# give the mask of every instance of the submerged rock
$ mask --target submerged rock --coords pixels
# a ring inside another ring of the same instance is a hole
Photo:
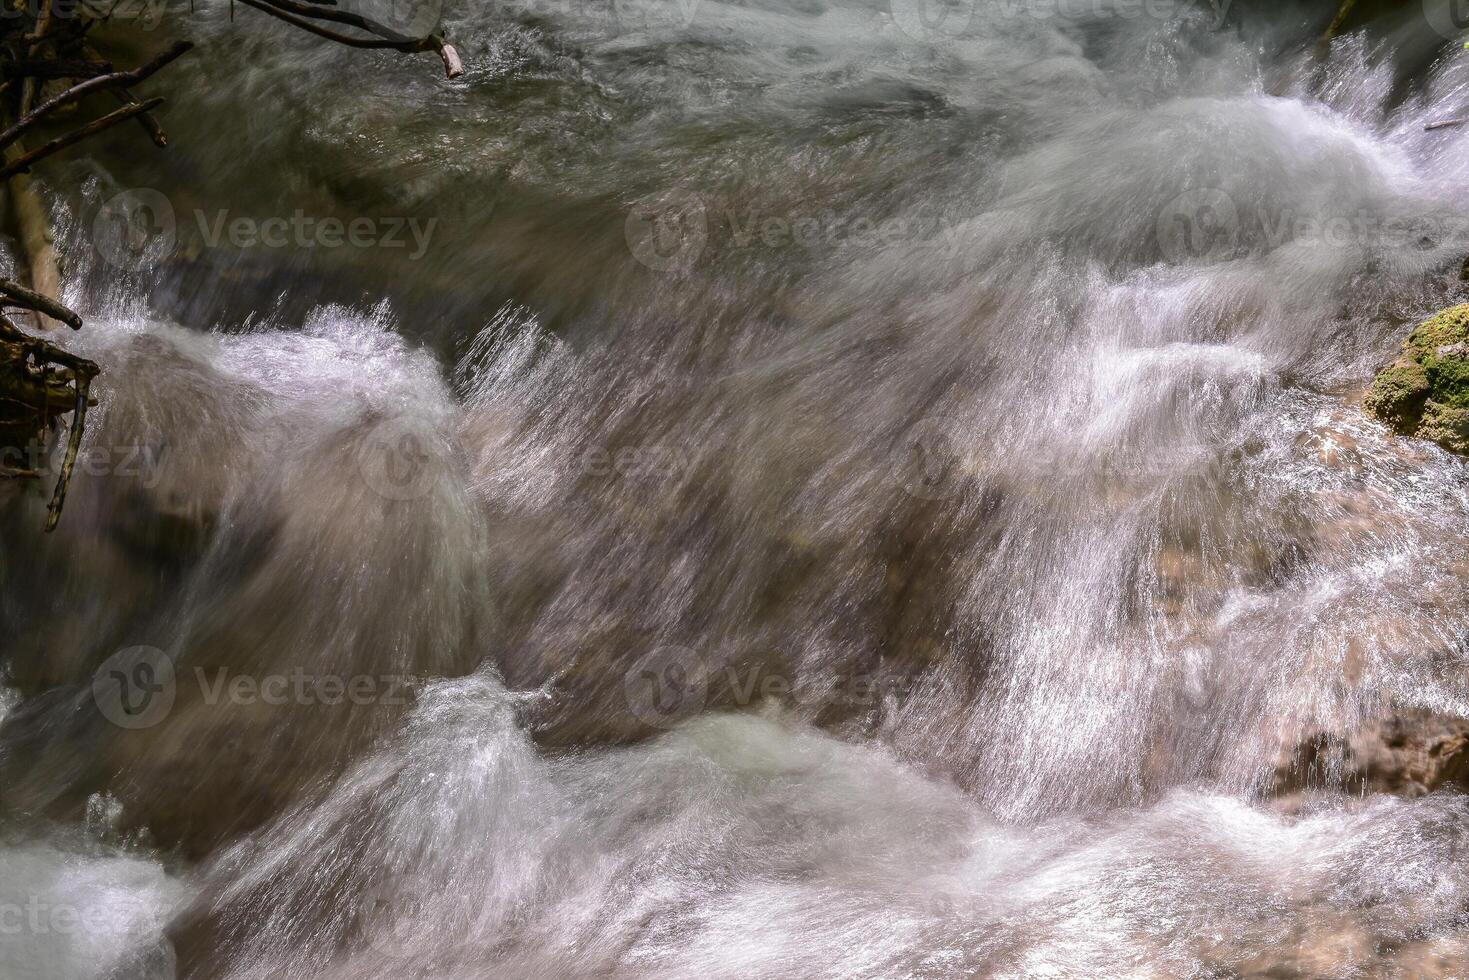
[[[1405,342],[1400,357],[1376,376],[1364,400],[1366,410],[1404,435],[1430,440],[1453,452],[1469,454],[1469,303],[1442,311],[1416,328]]]
[[[1349,734],[1320,733],[1302,741],[1276,768],[1271,795],[1281,797],[1315,789],[1339,789],[1353,794],[1386,793],[1412,799],[1445,787],[1469,791],[1469,719],[1408,709],[1374,721]]]

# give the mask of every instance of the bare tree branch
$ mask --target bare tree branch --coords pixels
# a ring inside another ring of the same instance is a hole
[[[94,77],[69,88],[27,113],[13,125],[0,134],[0,148],[7,146],[41,123],[49,115],[64,106],[75,103],[88,95],[105,89],[131,86],[140,83],[191,49],[193,45],[189,42],[178,42],[166,51],[136,69]]]
[[[82,322],[81,317],[59,302],[8,279],[0,278],[0,294],[4,294],[7,300],[3,305],[11,305],[42,312],[66,324],[75,330],[80,329]]]
[[[75,391],[75,401],[66,450],[58,481],[48,508],[48,516],[44,531],[50,532],[57,528],[77,457],[85,425],[85,419],[89,403],[89,389],[91,381],[97,372],[97,365],[87,362],[89,369],[75,369],[73,384]]]
[[[158,120],[150,113],[145,111],[140,113],[135,117],[152,142],[160,149],[168,147],[169,139]],[[138,100],[127,89],[117,89],[112,91],[118,100],[124,104],[137,104]]]
[[[78,129],[52,140],[38,148],[27,153],[0,169],[0,179],[4,179],[19,173],[27,172],[32,165],[72,145],[128,119],[155,108],[165,101],[161,98],[155,98],[129,105],[109,113]]]
[[[347,46],[368,49],[390,49],[408,53],[415,53],[432,50],[437,52],[444,63],[447,77],[453,79],[463,74],[463,64],[456,50],[439,34],[431,34],[421,38],[407,38],[380,24],[376,24],[358,15],[332,10],[320,10],[289,0],[240,0],[245,4],[267,13],[310,33]],[[325,20],[359,27],[377,35],[373,38],[358,38],[319,26],[313,20]]]

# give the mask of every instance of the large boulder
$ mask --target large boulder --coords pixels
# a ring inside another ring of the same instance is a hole
[[[1405,342],[1400,357],[1376,376],[1364,400],[1365,409],[1403,434],[1429,440],[1453,452],[1469,454],[1469,303],[1442,311],[1416,328]]]

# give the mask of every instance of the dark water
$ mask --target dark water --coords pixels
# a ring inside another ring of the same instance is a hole
[[[52,978],[1444,976],[1469,957],[1469,808],[1454,795],[1403,801],[1324,791],[1296,812],[1268,799],[1281,754],[1305,737],[1408,706],[1468,714],[1469,475],[1463,463],[1367,421],[1353,400],[1413,322],[1463,297],[1456,270],[1469,248],[1469,129],[1422,130],[1469,104],[1469,58],[1455,56],[1434,4],[1312,54],[1320,10],[1005,0],[942,9],[890,3],[557,2],[445,10],[470,71],[446,83],[435,59],[336,50],[219,6],[174,23],[204,45],[159,80],[174,146],[148,156],[132,132],[50,171],[74,301],[88,316],[74,347],[105,365],[89,450],[58,533],[42,538],[40,497],[8,500],[0,588],[7,694],[0,704],[0,976]],[[134,29],[125,44],[151,49],[164,32]]]

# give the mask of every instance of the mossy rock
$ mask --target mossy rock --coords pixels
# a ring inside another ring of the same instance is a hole
[[[1404,343],[1401,356],[1377,376],[1363,401],[1367,411],[1403,434],[1432,441],[1453,452],[1469,454],[1469,303],[1442,311],[1416,328]]]

